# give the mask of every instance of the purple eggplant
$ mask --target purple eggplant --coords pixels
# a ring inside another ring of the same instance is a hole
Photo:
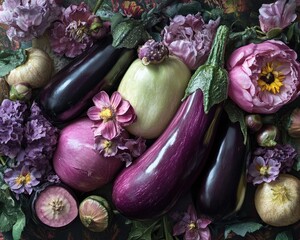
[[[83,113],[90,106],[92,97],[100,90],[109,91],[116,87],[126,70],[134,59],[134,51],[120,48],[114,48],[111,44],[111,38],[106,38],[75,59],[56,74],[54,76],[50,83],[45,88],[41,90],[37,98],[37,102],[48,119],[55,124],[64,123],[74,119]]]
[[[214,107],[208,114],[204,114],[203,97],[201,90],[198,90],[190,95],[180,107],[172,121],[164,132],[147,150],[144,154],[140,157],[129,167],[125,169],[119,174],[114,183],[112,197],[115,207],[125,216],[132,219],[147,219],[159,217],[172,208],[183,193],[189,189],[194,181],[201,171],[206,162],[207,156],[217,128],[219,116],[221,111],[220,107]]]
[[[195,204],[199,213],[207,215],[216,219],[219,218],[226,217],[240,208],[243,201],[246,187],[245,168],[247,156],[246,146],[243,142],[243,136],[238,123],[231,123],[227,116],[222,116],[222,125],[218,130],[218,136],[215,141],[211,150],[208,163],[205,167],[200,177],[195,183],[193,190],[195,193]]]

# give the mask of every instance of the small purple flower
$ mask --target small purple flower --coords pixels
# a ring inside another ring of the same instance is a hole
[[[102,91],[93,97],[94,106],[88,109],[87,114],[90,119],[95,121],[94,128],[94,133],[95,137],[100,136],[109,140],[111,140],[117,136],[122,132],[124,126],[127,126],[134,122],[136,118],[135,112],[130,104],[127,100],[122,99],[120,93],[114,92],[110,98],[106,92]]]
[[[43,35],[45,31],[49,28],[52,23],[58,19],[61,13],[61,7],[57,5],[55,1],[51,0],[16,0],[5,0],[2,5],[2,7],[0,10],[0,23],[10,26],[7,31],[7,35],[10,39],[18,41],[28,41],[39,36]]]
[[[124,136],[125,132],[122,132],[121,134],[114,138],[110,140],[107,139],[101,136],[96,137],[95,140],[95,148],[101,155],[102,153],[104,157],[111,157],[117,155],[119,150],[126,150],[127,148],[125,145]]]
[[[79,55],[87,49],[91,47],[97,39],[99,39],[106,35],[108,31],[107,25],[102,23],[98,17],[92,13],[90,9],[86,3],[82,2],[78,5],[71,4],[68,8],[62,10],[63,14],[60,20],[55,22],[50,36],[51,44],[53,51],[59,55],[64,55],[68,57],[73,58]]]
[[[211,238],[210,230],[209,230],[208,226],[211,222],[211,220],[205,217],[198,218],[197,214],[193,206],[191,204],[188,208],[187,212],[185,212],[182,218],[179,222],[174,225],[173,230],[173,236],[176,236],[184,234],[184,240],[210,240]]]
[[[275,2],[270,4],[262,4],[261,8],[259,10],[259,14],[260,12],[259,18],[260,26],[263,32],[267,33],[269,31],[275,28],[279,29],[283,29],[288,26],[297,18],[296,11],[296,4],[295,0],[279,0]]]
[[[281,164],[277,161],[273,159],[265,159],[260,156],[256,156],[258,157],[254,157],[253,162],[249,165],[248,170],[248,181],[253,183],[254,185],[256,184],[260,184],[264,182],[268,183],[275,180],[278,176],[280,172],[280,170]]]
[[[8,185],[12,192],[19,194],[25,193],[30,195],[32,193],[33,187],[38,185],[41,182],[38,180],[41,176],[42,175],[40,173],[34,169],[32,170],[30,169],[26,166],[21,166],[20,164],[20,166],[14,169],[9,168],[5,170],[4,175],[4,180]]]
[[[168,47],[170,54],[179,57],[190,69],[194,70],[206,61],[211,48],[212,43],[218,26],[221,19],[214,20],[216,21],[211,20],[206,24],[202,18],[200,14],[193,15],[189,13],[187,16],[179,15],[175,16],[171,21],[169,25],[165,27],[162,33],[163,37],[163,43]]]
[[[135,139],[126,139],[125,146],[130,152],[133,157],[139,157],[145,151],[147,147],[146,144],[146,140],[140,137],[139,137]]]

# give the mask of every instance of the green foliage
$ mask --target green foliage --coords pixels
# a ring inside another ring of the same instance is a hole
[[[27,58],[27,57],[26,53],[24,49],[19,49],[15,51],[13,50],[7,49],[3,49],[5,50],[0,50],[0,77],[3,77],[10,73],[9,72],[25,62]]]
[[[285,232],[281,232],[277,234],[275,240],[293,240],[293,236],[291,232],[289,231],[283,231]]]
[[[0,192],[0,232],[4,232],[11,231],[12,229],[13,239],[16,240],[20,239],[21,235],[22,232],[25,226],[26,220],[25,216],[21,208],[19,203],[14,199],[13,199],[7,186],[8,185],[6,185],[2,183],[1,185]]]
[[[171,225],[166,215],[160,219],[156,220],[142,221],[143,222],[137,221],[132,221],[131,224],[132,224],[130,234],[129,232],[128,240],[173,240],[178,238],[172,236],[171,231],[172,233]]]
[[[242,223],[237,223],[230,225],[226,226],[224,235],[226,240],[226,237],[227,239],[229,233],[232,232],[240,236],[245,237],[247,233],[252,233],[260,229],[263,225],[259,223],[253,222],[240,222]]]

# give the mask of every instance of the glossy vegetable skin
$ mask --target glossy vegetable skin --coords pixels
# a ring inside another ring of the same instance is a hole
[[[224,217],[232,213],[240,208],[243,202],[246,188],[245,167],[247,156],[246,146],[243,142],[243,136],[238,123],[231,123],[225,112],[222,116],[222,124],[218,130],[218,136],[215,141],[206,166],[198,180],[196,182],[194,187],[195,197],[195,204],[198,212],[216,218]]]
[[[92,97],[101,90],[108,91],[117,85],[134,58],[133,51],[114,48],[111,44],[111,38],[106,38],[75,59],[56,74],[48,85],[44,89],[40,91],[37,101],[46,116],[54,123],[63,123],[74,119],[83,113],[90,106]]]
[[[202,90],[198,90],[190,95],[180,107],[170,124],[164,132],[148,149],[144,154],[140,157],[129,167],[125,169],[119,174],[114,183],[112,197],[115,207],[123,214],[127,217],[133,219],[149,219],[161,216],[173,207],[181,195],[188,190],[201,171],[205,163],[217,128],[220,112],[220,108],[214,108],[207,114],[204,113]]]

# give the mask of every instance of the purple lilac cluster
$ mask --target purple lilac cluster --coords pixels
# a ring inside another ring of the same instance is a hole
[[[55,0],[5,0],[0,8],[0,23],[10,26],[7,31],[7,35],[10,39],[18,41],[29,41],[44,34],[44,33],[51,25],[54,21],[58,19],[61,13],[61,7],[57,4]]]
[[[287,144],[284,145],[278,144],[272,148],[257,148],[253,153],[253,160],[248,168],[248,181],[254,184],[259,184],[265,182],[269,182],[273,181],[277,178],[280,173],[285,173],[291,171],[293,165],[297,156],[297,151],[291,145]]]
[[[0,107],[0,156],[6,156],[10,158],[15,158],[21,150],[21,146],[23,139],[23,135],[25,122],[25,118],[27,106],[24,102],[16,101],[15,102],[5,99],[2,103]]]
[[[18,195],[24,193],[29,194],[32,192],[32,188],[42,181],[53,181],[58,182],[54,173],[48,180],[49,173],[52,173],[52,168],[49,161],[53,155],[57,141],[58,135],[58,130],[49,123],[43,116],[38,106],[34,102],[29,109],[24,102],[18,101],[12,101],[7,99],[2,102],[0,109],[0,155],[6,159],[8,168],[4,171],[4,180],[8,185],[12,191]]]

